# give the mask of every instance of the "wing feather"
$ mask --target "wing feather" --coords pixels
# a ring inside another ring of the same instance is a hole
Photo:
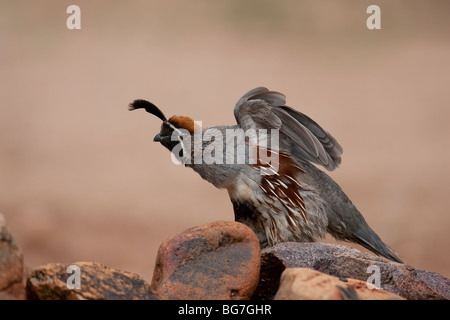
[[[234,114],[238,124],[243,130],[252,129],[280,129],[280,148],[286,150],[293,156],[300,160],[312,162],[321,165],[330,171],[335,169],[341,163],[342,148],[333,136],[326,131],[312,119],[302,113],[295,110],[285,105],[286,101],[286,97],[279,92],[271,91],[264,87],[258,87],[248,92],[238,101],[234,110]]]

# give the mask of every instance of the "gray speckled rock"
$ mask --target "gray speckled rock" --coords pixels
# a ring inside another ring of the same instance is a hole
[[[261,281],[252,298],[257,299],[272,299],[278,289],[281,273],[287,268],[309,268],[340,278],[351,278],[366,281],[372,274],[367,268],[372,265],[379,267],[381,289],[394,293],[404,298],[413,300],[434,299],[450,299],[450,280],[439,274],[429,271],[417,270],[413,267],[405,264],[396,263],[382,257],[340,245],[317,243],[282,243],[272,247],[262,250],[261,273]]]

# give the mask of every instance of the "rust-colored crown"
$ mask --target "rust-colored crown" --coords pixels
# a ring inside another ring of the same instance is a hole
[[[173,116],[167,121],[176,127],[177,128],[182,128],[188,130],[192,135],[194,132],[195,127],[194,122],[191,118],[184,116]]]

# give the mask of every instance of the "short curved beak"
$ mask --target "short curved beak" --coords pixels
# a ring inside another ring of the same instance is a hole
[[[162,138],[160,134],[159,132],[154,138],[153,141],[155,142],[159,142],[163,139]]]

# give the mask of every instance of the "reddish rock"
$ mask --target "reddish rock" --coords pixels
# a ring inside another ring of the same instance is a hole
[[[219,221],[197,227],[191,228],[164,241],[159,248],[152,283],[152,287],[160,299],[249,299],[253,293],[259,281],[260,259],[260,250],[258,238],[250,228],[238,222]]]
[[[277,291],[281,274],[286,268],[309,268],[337,277],[351,278],[366,281],[373,274],[367,270],[372,265],[379,267],[381,289],[394,293],[406,299],[416,300],[431,299],[450,299],[450,280],[441,275],[433,272],[418,270],[411,266],[404,264],[396,263],[384,258],[370,253],[362,252],[356,249],[340,245],[317,243],[282,243],[273,247],[264,249],[262,253],[261,270],[261,280],[253,298],[258,299],[271,299]]]
[[[1,293],[0,291],[0,300],[16,300],[18,299],[14,296],[5,292],[6,291],[2,291]]]
[[[0,213],[0,292],[3,292],[3,297],[12,296],[18,299],[25,299],[25,270],[22,252],[7,228],[4,216]]]
[[[280,285],[279,289],[274,298],[276,300],[368,300],[403,300],[400,296],[394,294],[383,290],[375,289],[369,289],[366,282],[354,279],[341,279],[311,269],[303,268],[286,268],[281,275]]]
[[[73,264],[79,267],[80,283],[80,289],[67,287],[68,280],[74,273],[73,271],[67,272],[69,264],[59,264],[61,263],[50,264],[34,269],[30,274],[27,281],[27,298],[35,300],[152,300],[156,298],[149,285],[142,277],[136,274],[119,270],[93,262],[78,262]],[[74,281],[68,283],[76,284]]]

